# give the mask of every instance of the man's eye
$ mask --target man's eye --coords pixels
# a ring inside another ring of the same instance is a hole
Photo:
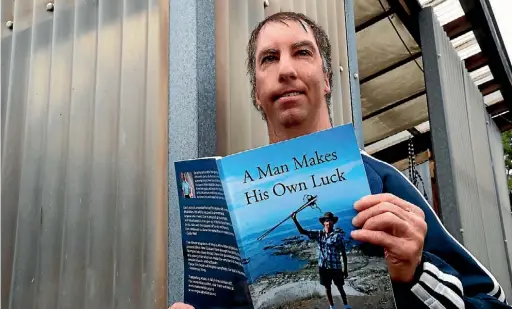
[[[311,55],[311,52],[310,51],[306,49],[302,49],[302,50],[297,51],[297,55],[302,56],[307,56]]]
[[[267,55],[269,56],[265,56],[262,60],[261,63],[271,62],[277,60],[277,57],[272,55]]]

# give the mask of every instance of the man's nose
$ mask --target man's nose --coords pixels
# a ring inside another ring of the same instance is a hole
[[[281,58],[279,64],[279,81],[282,82],[291,79],[296,79],[297,75],[297,73],[292,59],[288,56],[281,56]]]

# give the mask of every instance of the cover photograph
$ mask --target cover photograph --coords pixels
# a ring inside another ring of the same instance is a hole
[[[191,249],[194,253],[193,264],[203,265],[209,261],[225,269],[206,269],[200,276],[221,278],[230,292],[234,303],[216,303],[220,298],[200,293],[189,294],[190,286],[185,283],[185,295],[195,299],[196,308],[327,308],[331,302],[338,308],[395,308],[391,284],[384,258],[380,254],[368,255],[362,244],[356,242],[349,236],[354,227],[351,222],[356,213],[353,206],[356,201],[371,193],[352,125],[342,125],[334,128],[224,157],[177,162],[177,177],[186,183],[181,190],[180,207],[190,209],[190,200],[195,200],[196,207],[222,209],[224,219],[196,220],[196,228],[204,231],[194,236],[184,230],[184,255],[186,264],[191,262],[187,257],[187,238],[203,235],[202,250]],[[208,248],[219,244],[230,246],[223,258],[197,258]],[[206,196],[201,195],[205,181],[200,174],[212,169]],[[227,297],[226,291],[213,289],[215,294],[220,293]],[[195,272],[188,266],[184,267],[189,274]],[[195,190],[194,198],[185,197]],[[191,218],[181,217],[184,223]],[[187,176],[197,174],[199,179]],[[198,301],[210,297],[210,301]]]

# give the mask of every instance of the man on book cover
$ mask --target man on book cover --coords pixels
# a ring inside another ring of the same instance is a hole
[[[185,198],[192,198],[192,190],[191,186],[188,181],[186,175],[187,177],[186,173],[182,173],[181,176],[182,183],[181,181],[181,183],[182,193]]]
[[[338,217],[331,212],[326,212],[319,220],[323,227],[321,230],[306,230],[301,226],[296,217],[298,213],[294,212],[292,218],[299,232],[300,233],[307,236],[318,244],[317,248],[318,256],[318,262],[320,282],[325,288],[327,298],[330,305],[330,309],[334,309],[334,303],[331,291],[331,286],[333,282],[339,291],[346,309],[352,308],[348,304],[347,297],[343,287],[344,283],[344,279],[348,277],[347,258],[342,231],[341,229],[335,229],[334,226],[338,221]],[[343,259],[343,268],[342,266]]]

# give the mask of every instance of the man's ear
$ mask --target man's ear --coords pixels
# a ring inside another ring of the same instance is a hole
[[[328,74],[326,73],[324,73],[325,88],[324,89],[325,94],[330,93],[331,91],[331,89],[329,81]]]
[[[260,100],[259,99],[257,92],[255,95],[255,105],[256,109],[260,112],[263,120],[266,120],[266,116],[265,111],[264,111]]]
[[[261,101],[260,101],[258,93],[255,90],[255,96],[256,108],[261,111],[262,109]]]

